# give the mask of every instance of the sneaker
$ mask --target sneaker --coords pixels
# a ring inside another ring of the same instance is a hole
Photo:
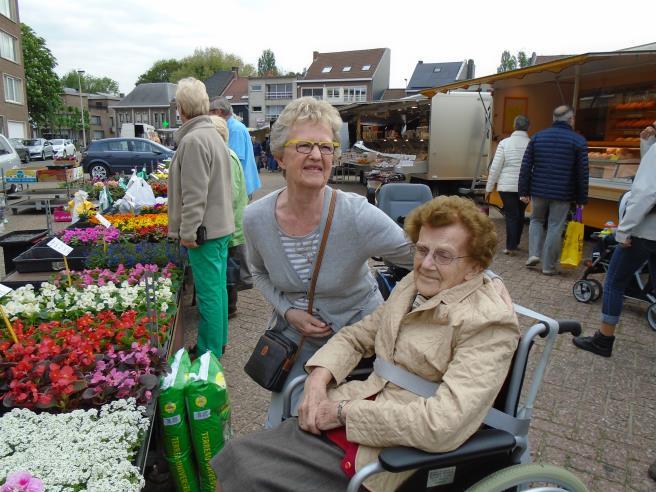
[[[556,270],[543,270],[542,273],[543,275],[548,276],[552,276],[559,275],[560,272]]]
[[[612,350],[615,338],[614,336],[605,336],[598,331],[597,330],[593,336],[587,337],[580,336],[572,339],[574,345],[579,348],[604,357],[611,357]]]
[[[504,249],[502,251],[503,254],[510,256],[514,256],[514,250]]]
[[[526,266],[533,266],[537,265],[540,261],[540,258],[536,256],[530,256],[527,261],[526,264]]]

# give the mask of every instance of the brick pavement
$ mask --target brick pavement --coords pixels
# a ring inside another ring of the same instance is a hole
[[[572,345],[569,334],[562,336],[557,342],[535,408],[530,437],[534,461],[564,466],[581,478],[592,491],[656,491],[656,484],[647,475],[646,469],[656,458],[656,353],[654,346],[656,334],[651,331],[645,319],[645,306],[628,302],[623,314],[612,359],[606,359],[578,350]],[[242,369],[269,316],[269,308],[261,295],[255,289],[239,293],[238,316],[230,321],[230,343],[223,359],[233,407],[233,424],[238,435],[261,429],[267,403],[267,393],[249,379]],[[502,276],[515,302],[556,318],[581,320],[586,333],[596,329],[600,313],[600,301],[590,304],[581,304],[572,297],[571,287],[581,271],[570,271],[555,277],[547,277],[525,267],[527,239],[525,232],[520,255],[511,257],[498,253],[491,268]],[[256,194],[256,198],[283,185],[280,174],[263,173],[264,190]],[[184,308],[187,327],[195,326],[197,313],[192,309]],[[504,237],[503,219],[497,213],[494,219],[502,246]],[[542,345],[538,341],[531,359],[533,365]],[[342,185],[352,191],[363,193],[364,188],[353,185]],[[195,334],[191,328],[188,332],[188,343],[192,343]],[[526,319],[521,319],[523,328],[531,325]]]

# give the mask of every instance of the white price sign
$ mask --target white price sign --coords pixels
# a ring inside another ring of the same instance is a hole
[[[111,223],[102,215],[98,213],[95,216],[95,217],[101,225],[102,225],[107,228],[111,227]]]
[[[64,256],[68,256],[74,249],[59,239],[58,238],[54,238],[46,244],[47,246],[60,253]]]
[[[4,297],[7,294],[12,291],[13,291],[13,289],[3,284],[0,284],[0,298]]]

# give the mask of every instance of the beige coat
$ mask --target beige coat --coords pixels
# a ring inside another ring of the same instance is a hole
[[[339,385],[362,358],[375,354],[426,379],[442,383],[433,398],[425,399],[384,380],[373,373],[366,381],[352,381],[329,390],[328,397],[333,400],[353,399],[348,408],[346,430],[349,441],[361,444],[356,457],[356,470],[375,460],[382,447],[411,446],[430,452],[445,452],[457,448],[478,429],[502,386],[519,339],[519,328],[515,315],[503,301],[487,277],[481,274],[473,279],[438,294],[413,311],[409,312],[417,293],[412,272],[395,287],[388,301],[358,323],[343,328],[307,362],[306,367],[319,366],[329,369]],[[412,472],[393,474],[385,472],[369,479],[365,484],[372,492],[395,490]],[[376,394],[375,402],[364,399]]]
[[[187,121],[177,130],[175,137],[178,147],[169,169],[168,190],[168,219],[169,236],[195,242],[197,228],[202,225],[206,227],[208,240],[227,236],[235,231],[232,201],[232,187],[230,154],[227,146],[214,127],[209,116],[198,116]]]

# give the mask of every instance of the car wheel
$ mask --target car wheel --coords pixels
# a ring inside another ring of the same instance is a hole
[[[89,168],[89,173],[92,180],[97,181],[102,180],[106,180],[109,176],[109,170],[107,166],[103,164],[99,163],[93,163]]]

